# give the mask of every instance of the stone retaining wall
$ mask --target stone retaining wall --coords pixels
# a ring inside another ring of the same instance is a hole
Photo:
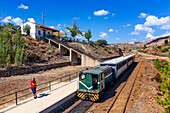
[[[24,67],[19,67],[11,69],[1,70],[0,71],[0,77],[8,77],[14,75],[18,75],[31,73],[40,71],[44,71],[49,69],[56,68],[60,67],[67,66],[71,65],[71,62],[64,62],[60,63],[52,64],[40,65],[36,66]]]

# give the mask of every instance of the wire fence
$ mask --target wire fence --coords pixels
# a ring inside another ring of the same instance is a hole
[[[31,87],[27,88],[11,93],[0,97],[0,106],[3,105],[4,105],[11,102],[11,103],[15,103],[17,106],[18,102],[18,101],[23,100],[31,96],[32,92],[31,93],[31,88],[29,88]],[[77,72],[75,73],[63,76],[62,77],[51,80],[37,85],[37,91],[38,93],[49,90],[50,91],[53,89],[51,88],[55,89],[54,86],[62,82],[66,82],[71,81],[71,80],[76,78],[76,76],[77,78],[79,73]],[[21,99],[22,98],[24,99]]]

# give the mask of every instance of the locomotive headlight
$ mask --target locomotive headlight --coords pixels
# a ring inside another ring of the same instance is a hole
[[[82,74],[81,76],[81,80],[84,80],[85,78],[85,74]]]

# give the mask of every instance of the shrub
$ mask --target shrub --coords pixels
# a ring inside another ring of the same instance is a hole
[[[105,40],[97,40],[96,44],[103,47],[107,45],[107,41]]]
[[[157,46],[158,50],[159,49],[163,48],[161,46]]]
[[[167,38],[164,42],[165,45],[168,45],[168,41]]]
[[[158,58],[154,61],[154,64],[155,68],[160,69],[162,68],[160,67],[162,67],[160,62]]]
[[[110,54],[111,54],[111,51],[109,50],[106,51]]]
[[[170,64],[169,63],[167,60],[162,64],[166,65]]]
[[[132,49],[127,50],[130,52],[131,52]]]
[[[147,48],[145,44],[143,48],[144,49],[146,49]]]
[[[88,42],[93,48],[95,46],[95,42],[94,41],[90,41]]]
[[[168,48],[164,48],[162,51],[162,53],[164,53],[168,51]]]
[[[103,48],[106,52],[107,51],[107,47],[106,46]]]

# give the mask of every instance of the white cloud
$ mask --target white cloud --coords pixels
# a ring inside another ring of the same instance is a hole
[[[112,17],[113,16],[116,14],[112,13]]]
[[[11,22],[12,17],[10,16],[5,17],[2,21],[2,22],[7,23]]]
[[[161,17],[159,20],[158,17],[150,15],[150,17],[149,15],[146,19],[146,22],[143,24],[146,26],[159,26],[164,25],[170,23],[170,17],[169,16],[165,17]]]
[[[104,17],[104,19],[108,19],[110,17]]]
[[[13,18],[12,21],[17,25],[21,25],[23,21],[21,18],[17,17],[18,18]]]
[[[147,33],[146,38],[154,38],[154,37],[151,33]]]
[[[134,31],[134,32],[129,33],[132,35],[139,35],[139,32]]]
[[[137,24],[136,26],[135,24],[135,31],[138,32],[144,32],[151,33],[155,32],[153,29],[148,27],[141,24]]]
[[[59,24],[58,23],[57,28],[61,28],[61,26],[63,25]]]
[[[118,33],[118,30],[115,30],[116,33]]]
[[[32,18],[28,18],[28,21],[31,22],[35,23],[35,20]]]
[[[116,40],[120,40],[119,36],[118,38],[117,36]]]
[[[88,19],[91,19],[91,17],[88,17]]]
[[[66,27],[66,24],[62,25],[65,27]]]
[[[163,25],[159,28],[162,29],[169,30],[170,28],[170,23],[169,23],[165,25]]]
[[[49,27],[54,29],[56,27],[53,26],[51,26]]]
[[[136,39],[131,39],[131,41],[136,41]]]
[[[141,14],[137,17],[140,18],[145,18],[149,15],[148,14],[144,13],[139,13]]]
[[[76,20],[81,19],[79,17],[75,17],[72,19]]]
[[[100,10],[98,11],[94,11],[94,15],[96,16],[100,16],[109,14],[110,12],[104,10]]]
[[[101,31],[99,37],[103,38],[107,38],[110,37],[106,34],[108,33],[102,32]]]
[[[19,6],[17,7],[19,8],[28,9],[29,7],[22,4]]]
[[[113,29],[109,29],[109,32],[113,32]]]
[[[123,25],[123,27],[128,27],[132,25],[130,24],[126,24],[128,25]]]
[[[127,24],[126,26],[131,26],[131,24]]]

